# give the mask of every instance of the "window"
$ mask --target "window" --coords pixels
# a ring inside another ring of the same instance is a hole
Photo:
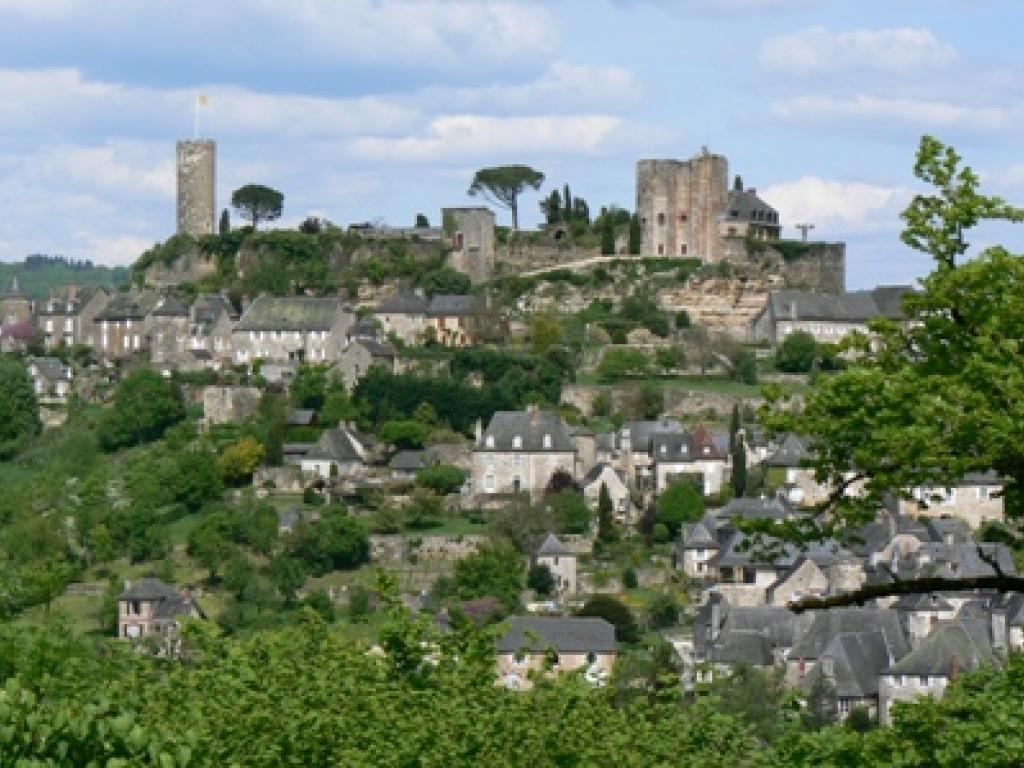
[[[657,247],[658,254],[660,255],[664,255],[664,245],[660,243]]]
[[[520,449],[522,446],[522,439],[520,435],[513,436],[512,445],[513,449]]]
[[[461,232],[456,232],[454,237],[454,241],[453,243],[455,250],[462,250],[464,246],[464,234]]]
[[[544,434],[542,444],[545,449],[550,449],[552,446],[552,439],[550,434]]]
[[[493,435],[487,435],[485,439],[485,444],[487,448],[494,448],[495,443]]]
[[[904,686],[904,679],[903,675],[895,675],[893,678],[894,685],[899,686]]]
[[[527,655],[522,652],[517,652],[515,655],[515,660],[516,664],[521,666],[526,664],[528,659]]]
[[[657,221],[658,225],[664,225],[665,223],[666,218],[664,213],[659,213],[657,217]]]
[[[926,674],[919,677],[919,684],[923,687],[927,687],[929,684],[929,678]]]
[[[553,558],[553,565],[557,567],[559,564],[559,556],[558,558],[557,556]]]
[[[130,615],[141,615],[141,604],[139,600],[134,600],[129,602],[130,612],[129,610]]]
[[[494,492],[495,488],[495,478],[493,474],[488,474],[484,479],[484,490],[490,493]]]
[[[685,244],[681,244],[680,249],[680,254],[685,256],[688,252],[688,245],[684,243]]]
[[[684,211],[679,214],[679,220],[680,222],[684,222],[688,221],[688,216],[687,212]]]
[[[597,656],[595,652],[591,651],[592,652],[588,652],[586,657],[588,664],[594,664],[597,660]]]

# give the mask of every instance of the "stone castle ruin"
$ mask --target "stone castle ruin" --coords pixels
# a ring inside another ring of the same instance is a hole
[[[177,233],[195,236],[213,234],[216,214],[215,187],[216,165],[216,143],[212,140],[204,139],[178,141],[176,154],[177,184]]]
[[[495,258],[495,214],[487,207],[462,207],[458,208],[443,208],[442,213],[443,236],[452,249],[449,259],[449,266],[468,275],[474,284],[485,282],[493,278]]]

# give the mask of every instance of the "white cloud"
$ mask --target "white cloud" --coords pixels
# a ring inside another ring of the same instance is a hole
[[[858,182],[846,182],[824,179],[814,176],[804,176],[794,181],[777,184],[759,190],[759,194],[779,211],[781,220],[790,226],[799,223],[815,223],[817,236],[826,238],[854,233],[864,233],[896,228],[899,222],[898,215],[912,197],[911,190],[901,186],[887,186]]]
[[[997,134],[1021,130],[1024,106],[972,106],[956,104],[945,101],[931,101],[859,95],[851,98],[836,98],[825,96],[800,96],[775,102],[772,107],[772,114],[778,119],[798,123],[816,122],[829,123],[847,123],[854,122],[871,123],[881,128],[908,127],[925,130],[958,129],[981,134]]]
[[[623,125],[622,118],[607,115],[532,116],[503,118],[475,115],[451,115],[436,118],[420,133],[400,138],[359,138],[350,143],[349,148],[355,156],[377,160],[422,162],[450,158],[512,154],[558,153],[594,154],[616,139],[616,134]]]
[[[175,191],[174,160],[165,147],[158,143],[145,144],[136,142],[110,142],[101,146],[61,146],[43,151],[33,165],[33,175],[48,177],[55,183],[80,185],[98,190],[115,191],[122,194],[146,195],[163,200],[173,199]]]
[[[899,28],[863,29],[834,33],[821,26],[814,26],[789,34],[768,39],[761,44],[760,59],[762,66],[770,72],[805,76],[837,73],[851,71],[866,71],[902,74],[943,68],[955,62],[959,56],[953,46],[938,39],[931,30],[920,28]]]

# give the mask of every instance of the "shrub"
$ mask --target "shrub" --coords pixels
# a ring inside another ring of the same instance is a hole
[[[636,642],[639,638],[639,632],[635,618],[629,609],[621,602],[613,597],[605,595],[598,595],[590,599],[577,614],[578,616],[603,618],[615,627],[617,640],[626,643]]]

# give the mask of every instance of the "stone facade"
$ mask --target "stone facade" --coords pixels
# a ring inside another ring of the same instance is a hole
[[[49,350],[61,345],[68,346],[79,344],[95,346],[95,329],[94,322],[97,315],[105,306],[110,297],[106,290],[102,288],[79,289],[75,286],[68,286],[50,296],[39,308],[37,319],[38,326],[43,335],[44,346]]]
[[[496,412],[486,430],[479,435],[474,446],[472,478],[472,490],[479,497],[492,497],[513,494],[527,493],[535,497],[542,493],[553,475],[561,470],[576,479],[576,450],[568,430],[557,413],[539,410],[531,405],[526,412]]]
[[[177,146],[177,232],[195,236],[213,234],[216,213],[215,190],[216,162],[216,145],[213,140],[203,139],[178,141]]]
[[[919,517],[952,517],[965,521],[974,531],[980,528],[987,522],[1004,522],[1003,483],[997,476],[978,475],[966,479],[957,485],[949,488],[916,488],[912,490],[913,499],[898,499],[897,513]]]
[[[452,249],[449,259],[449,266],[469,276],[474,284],[488,281],[493,277],[495,260],[495,214],[485,207],[463,207],[442,209],[442,218],[444,235]]]
[[[236,386],[207,386],[202,389],[202,398],[204,415],[203,420],[207,426],[228,423],[242,423],[252,415],[258,408],[261,396],[260,390],[254,387]]]
[[[650,159],[638,161],[636,187],[637,198],[636,209],[641,219],[641,253],[647,255],[694,257],[707,262],[721,261],[723,254],[723,245],[719,230],[719,217],[726,211],[728,196],[728,161],[724,156],[710,153],[705,147],[700,154],[688,160]]]
[[[345,345],[346,331],[355,322],[354,314],[337,298],[281,297],[260,297],[247,308],[232,333],[232,343],[236,363],[245,364],[258,360],[321,363],[333,363],[340,359]]]

